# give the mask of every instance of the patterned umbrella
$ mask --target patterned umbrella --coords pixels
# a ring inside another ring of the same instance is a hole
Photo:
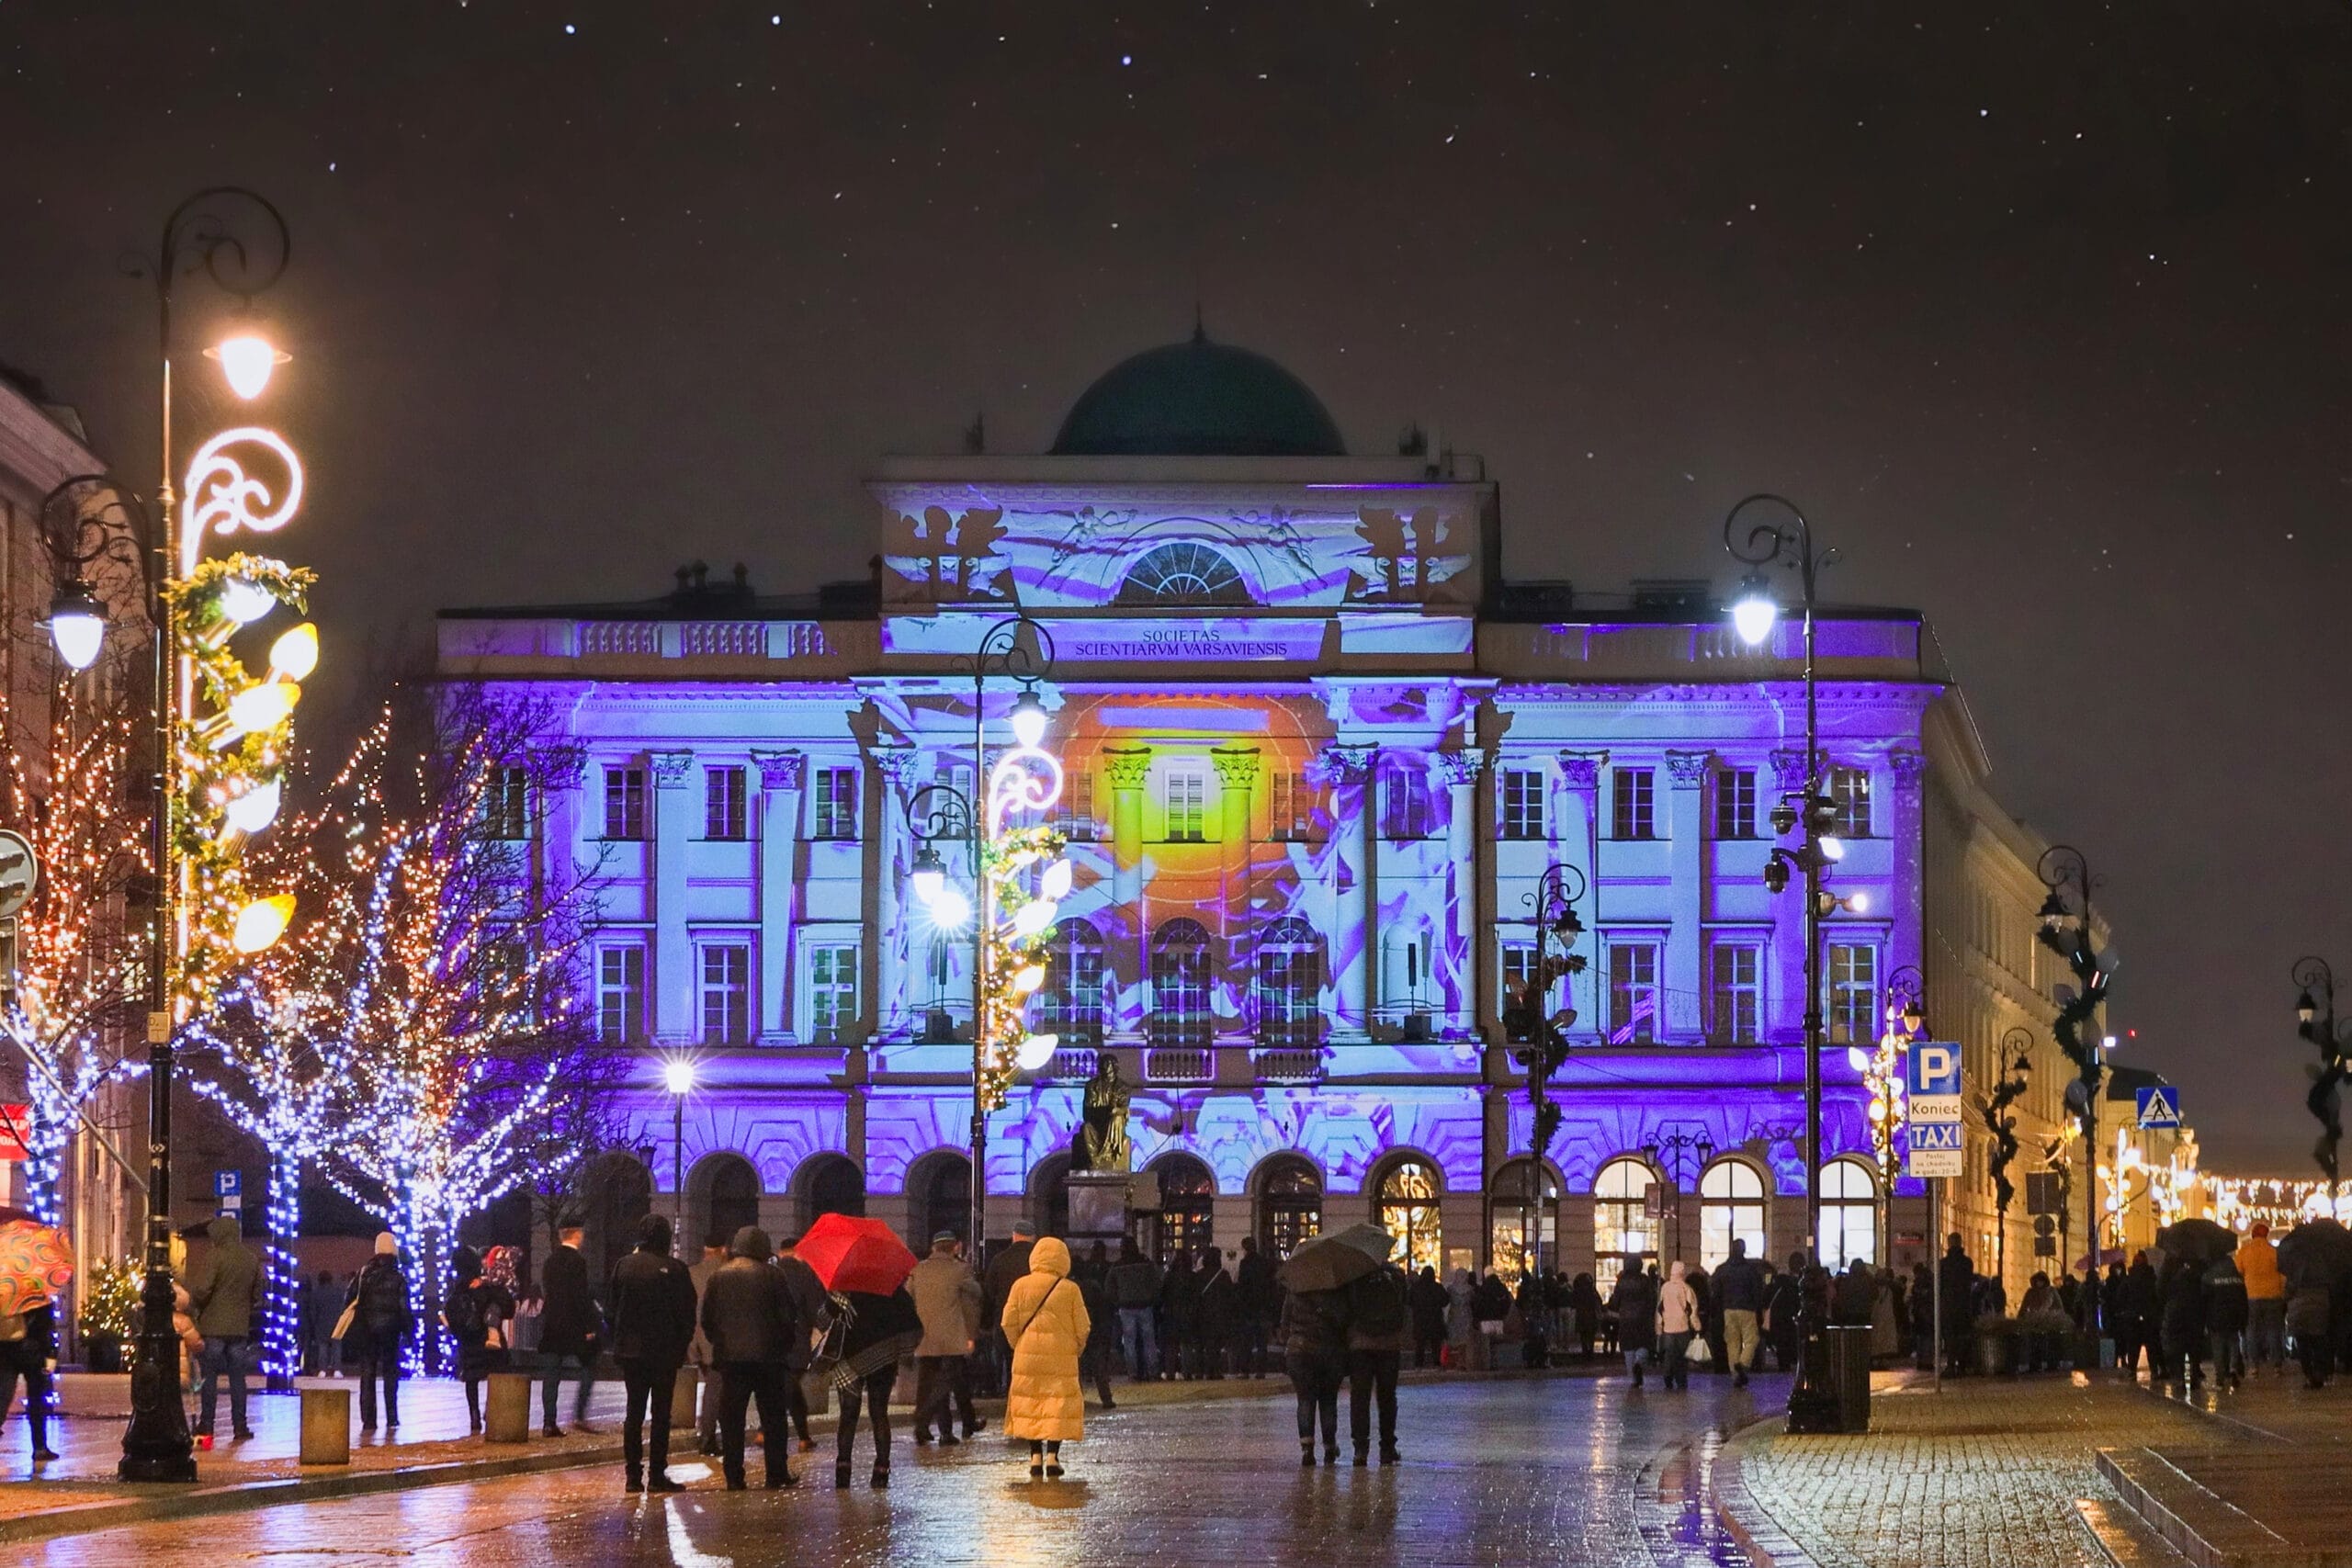
[[[1276,1271],[1281,1281],[1291,1290],[1305,1292],[1338,1289],[1377,1269],[1386,1260],[1395,1243],[1385,1228],[1361,1222],[1339,1231],[1319,1235],[1301,1244]]]
[[[15,1314],[46,1301],[58,1299],[74,1276],[71,1244],[62,1229],[21,1220],[0,1224],[0,1314]]]
[[[876,1221],[831,1213],[820,1215],[800,1238],[795,1255],[808,1265],[828,1291],[888,1295],[901,1286],[916,1266],[916,1258],[887,1224]]]

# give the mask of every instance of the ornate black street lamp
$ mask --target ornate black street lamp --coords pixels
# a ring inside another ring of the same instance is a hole
[[[2016,1134],[2016,1116],[2010,1107],[2030,1087],[2033,1034],[2021,1025],[2007,1031],[1999,1043],[2000,1079],[1990,1095],[1981,1098],[1978,1104],[1993,1143],[1986,1166],[1994,1184],[1996,1205],[1996,1279],[2006,1280],[2006,1215],[2017,1190],[2007,1170],[2021,1148]]]
[[[2306,1100],[2307,1108],[2324,1129],[2312,1155],[2328,1181],[2329,1211],[2333,1215],[2339,1174],[2338,1153],[2343,1135],[2341,1114],[2342,1087],[2352,1061],[2347,1060],[2352,1021],[2340,1031],[2335,1012],[2332,969],[2323,958],[2311,954],[2296,961],[2290,976],[2300,989],[2295,1007],[2299,1036],[2318,1048],[2320,1063],[2308,1068],[2314,1079]]]
[[[2076,982],[2074,996],[2064,1000],[2052,1026],[2053,1037],[2078,1070],[2065,1090],[2066,1105],[2078,1116],[2083,1134],[2086,1158],[2086,1234],[2095,1278],[2099,1247],[2098,1111],[2104,1077],[2103,1043],[2097,1024],[2097,1014],[2109,990],[2111,964],[2094,949],[2092,893],[2098,884],[2082,852],[2064,843],[2046,850],[2037,864],[2037,874],[2049,890],[2040,912],[2041,943],[2066,963]]]
[[[1575,867],[1555,863],[1544,872],[1534,891],[1525,896],[1536,933],[1536,963],[1523,988],[1508,1001],[1503,1019],[1508,1038],[1525,1047],[1513,1053],[1513,1060],[1526,1069],[1532,1118],[1532,1154],[1540,1170],[1561,1119],[1561,1111],[1548,1097],[1550,1080],[1567,1057],[1567,1032],[1577,1017],[1571,1000],[1555,1011],[1548,1007],[1553,984],[1587,969],[1587,959],[1572,951],[1574,942],[1586,930],[1575,906],[1587,891],[1586,879]],[[1560,950],[1556,957],[1550,953],[1550,942],[1556,941]]]

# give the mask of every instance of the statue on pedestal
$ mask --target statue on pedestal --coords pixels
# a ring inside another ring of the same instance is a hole
[[[1126,1174],[1133,1159],[1127,1121],[1132,1095],[1121,1077],[1116,1055],[1105,1050],[1099,1052],[1096,1070],[1084,1088],[1082,1120],[1072,1152],[1073,1171]]]

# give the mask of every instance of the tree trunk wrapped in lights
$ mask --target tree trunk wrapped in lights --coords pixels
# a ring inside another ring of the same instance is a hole
[[[57,691],[45,748],[6,747],[6,820],[32,846],[39,871],[31,899],[17,916],[15,983],[0,1013],[0,1029],[24,1058],[29,1116],[24,1137],[27,1207],[47,1224],[63,1223],[59,1192],[64,1155],[77,1125],[89,1124],[105,1086],[144,1070],[126,1014],[144,986],[145,950],[131,924],[130,898],[150,878],[141,809],[130,796],[138,716],[125,676],[130,659]]]
[[[569,1085],[566,1063],[594,1034],[581,965],[599,882],[567,856],[533,857],[528,837],[514,838],[506,804],[518,780],[537,801],[573,760],[541,744],[544,715],[527,705],[501,705],[470,691],[451,694],[398,750],[424,758],[413,776],[393,777],[386,764],[404,714],[390,713],[364,737],[318,807],[285,842],[300,846],[311,908],[268,967],[299,1007],[313,1039],[331,1039],[348,1095],[345,1115],[323,1140],[327,1175],[398,1237],[422,1338],[413,1358],[419,1367],[438,1366],[440,1273],[459,1225],[557,1158],[543,1146],[548,1101]]]

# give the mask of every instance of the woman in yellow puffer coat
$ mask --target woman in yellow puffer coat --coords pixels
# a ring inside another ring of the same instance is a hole
[[[1079,1364],[1091,1327],[1080,1286],[1069,1279],[1072,1260],[1064,1241],[1048,1235],[1035,1242],[1030,1259],[1030,1271],[1009,1292],[1000,1325],[1013,1351],[1005,1428],[1008,1437],[1030,1439],[1030,1476],[1060,1477],[1060,1443],[1083,1438],[1083,1397]]]

